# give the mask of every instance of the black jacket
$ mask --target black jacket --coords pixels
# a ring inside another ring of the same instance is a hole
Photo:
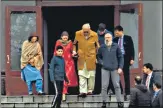
[[[137,84],[135,88],[131,88],[130,101],[129,108],[141,108],[146,107],[151,108],[151,95],[149,91],[148,91],[146,86],[142,84],[138,85]]]
[[[133,41],[131,37],[132,36],[124,35],[123,40],[123,44],[125,52],[125,55],[129,61],[132,60],[134,60],[135,56],[135,53]],[[117,37],[112,40],[116,43],[118,43],[119,37]]]
[[[58,56],[53,56],[53,59],[52,57],[49,70],[50,78],[51,82],[53,82],[57,80],[58,81],[64,81],[64,80],[68,81],[67,76],[66,78],[65,67],[65,62],[63,58]]]
[[[101,45],[101,46],[98,51],[97,57],[99,65],[100,63],[104,69],[111,71],[115,70],[119,68],[123,69],[124,61],[123,56],[119,47],[118,44],[114,43],[113,42],[109,51],[108,48],[106,45],[106,44]]]
[[[162,90],[160,90],[157,95],[153,100],[152,98],[152,107],[155,108],[163,108],[162,96],[163,98]]]
[[[159,73],[155,72],[153,72],[150,80],[149,89],[152,94],[153,94],[154,90],[153,92],[153,84],[155,81],[159,82],[163,81],[161,79],[161,75]],[[146,84],[147,74],[143,74],[143,80],[142,82],[145,86]]]

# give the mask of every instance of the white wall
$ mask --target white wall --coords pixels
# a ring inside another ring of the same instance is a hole
[[[154,68],[159,69],[163,69],[162,66],[162,1],[121,1],[121,4],[141,3],[143,3],[144,10],[143,15],[144,15],[143,18],[144,31],[143,36],[144,36],[143,39],[144,59],[144,63],[145,63],[149,62],[153,64]]]
[[[6,43],[5,42],[5,8],[7,5],[11,5],[24,6],[35,6],[36,4],[34,0],[26,1],[19,1],[21,0],[17,1],[13,1],[9,0],[10,1],[2,1],[1,4],[2,7],[1,7],[0,11],[2,14],[1,13],[2,17],[2,30],[1,28],[2,31],[1,36],[2,34],[1,38],[1,42],[2,42],[0,45],[2,45],[1,48],[1,52],[0,57],[1,55],[1,61],[0,61],[2,65],[2,70],[5,70],[5,61],[6,63],[5,59],[6,55],[5,54],[5,44],[8,44]]]

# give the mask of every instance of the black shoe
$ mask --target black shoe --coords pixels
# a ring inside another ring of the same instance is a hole
[[[38,95],[45,95],[45,93],[43,92],[39,92]]]
[[[53,104],[53,101],[51,104],[51,108],[55,108],[57,106]]]
[[[51,108],[55,108],[55,106],[51,106]]]
[[[124,106],[123,102],[118,102],[118,108],[124,108]]]
[[[56,106],[56,108],[61,108],[61,106]]]
[[[80,97],[85,98],[87,96],[86,93],[81,93],[77,96]]]
[[[33,93],[32,93],[28,95],[33,95]]]
[[[127,95],[124,95],[124,101],[127,101]]]
[[[130,97],[129,95],[124,95],[124,101],[128,101]]]
[[[104,101],[103,104],[101,108],[106,108],[106,103]]]

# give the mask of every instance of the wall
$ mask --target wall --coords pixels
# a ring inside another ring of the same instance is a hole
[[[144,63],[145,63],[149,62],[153,64],[154,68],[157,69],[161,70],[163,69],[162,66],[162,1],[121,1],[121,4],[141,3],[143,3],[144,10],[143,13],[144,16],[143,19],[144,30],[143,37],[144,35],[143,39],[144,59]]]
[[[6,45],[5,40],[5,8],[7,5],[11,5],[24,6],[35,6],[36,4],[35,5],[35,0],[25,1],[26,0],[22,1],[18,0],[19,1],[15,1],[7,0],[9,1],[5,0],[2,0],[1,6],[2,6],[0,10],[2,14],[2,35],[1,40],[2,38],[1,43],[2,41],[1,46],[2,44],[1,49],[1,53],[2,51],[1,55],[1,59],[2,58],[0,62],[2,63],[2,71],[6,70],[5,69],[5,61],[6,63],[5,58],[6,58],[5,51],[5,43]]]
[[[149,62],[151,62],[157,70],[158,69],[162,69],[162,1],[121,1],[121,4],[138,3],[143,3],[144,9],[144,21],[143,19],[144,25],[144,42],[143,46],[144,50],[144,63]],[[32,1],[2,1],[2,5],[1,9],[2,15],[2,31],[1,44],[2,46],[1,53],[2,51],[1,56],[2,70],[5,70],[5,31],[5,6],[8,5],[18,5],[33,6],[35,5],[35,1],[33,0],[34,1],[30,0]]]

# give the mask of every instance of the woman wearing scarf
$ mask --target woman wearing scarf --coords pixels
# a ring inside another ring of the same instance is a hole
[[[56,53],[56,46],[58,46],[59,45],[63,47],[63,57],[65,61],[65,65],[66,75],[69,81],[69,83],[68,85],[65,81],[64,83],[63,94],[62,100],[65,101],[66,99],[66,94],[68,94],[68,87],[73,87],[78,86],[77,76],[75,70],[75,66],[74,61],[72,57],[73,44],[71,40],[69,40],[69,35],[67,31],[63,31],[61,35],[61,39],[57,40],[54,51],[54,56]]]
[[[36,90],[38,94],[39,95],[40,95],[44,94],[42,90],[43,83],[42,82],[42,77],[40,71],[41,67],[42,69],[43,62],[43,58],[42,54],[41,47],[38,41],[39,39],[39,37],[35,34],[37,33],[33,33],[29,36],[28,40],[24,41],[22,46],[21,61],[21,70],[22,68],[21,74],[21,78],[26,82],[28,89],[28,93],[29,95],[33,95],[32,88],[32,83],[35,82]]]

